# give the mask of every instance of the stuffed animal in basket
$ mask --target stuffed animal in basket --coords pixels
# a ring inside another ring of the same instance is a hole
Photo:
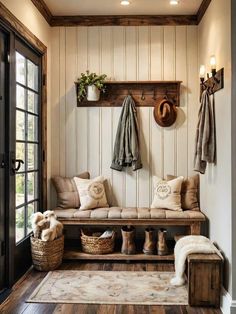
[[[33,233],[35,238],[41,238],[41,234],[43,230],[49,228],[50,224],[49,222],[44,216],[41,212],[37,212],[32,215],[31,220]]]
[[[49,228],[42,231],[41,239],[44,241],[52,241],[61,236],[62,236],[63,232],[63,225],[57,219],[57,217],[54,211],[48,210],[43,213],[44,219],[46,219],[47,222],[49,222]]]

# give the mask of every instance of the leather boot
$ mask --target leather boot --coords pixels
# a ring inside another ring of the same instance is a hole
[[[158,231],[158,235],[157,250],[157,254],[162,256],[164,255],[168,255],[168,249],[166,241],[167,230],[165,229],[161,229]]]
[[[155,253],[155,248],[154,233],[154,229],[152,228],[149,228],[145,229],[145,240],[143,248],[143,253],[149,255],[151,255]]]
[[[129,255],[135,254],[136,252],[135,241],[134,243],[135,235],[135,228],[132,226],[125,226],[121,228],[122,238],[122,244],[121,253]]]

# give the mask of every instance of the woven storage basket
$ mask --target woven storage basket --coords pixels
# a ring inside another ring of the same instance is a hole
[[[114,252],[115,240],[115,233],[114,231],[112,237],[108,238],[100,238],[96,236],[91,236],[90,233],[85,231],[81,230],[81,241],[82,251],[86,253],[93,254],[106,254]]]
[[[61,237],[52,241],[45,242],[40,239],[32,237],[30,238],[31,242],[31,251],[33,264],[35,268],[36,269],[40,271],[47,271],[54,270],[59,267],[62,262],[62,259],[64,251],[64,236],[62,235]]]

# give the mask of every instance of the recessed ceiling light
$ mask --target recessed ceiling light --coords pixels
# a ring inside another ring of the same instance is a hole
[[[123,0],[119,3],[122,3],[120,4],[125,6],[130,4],[130,1],[128,0]]]
[[[178,5],[179,3],[179,1],[177,0],[170,0],[170,5]]]

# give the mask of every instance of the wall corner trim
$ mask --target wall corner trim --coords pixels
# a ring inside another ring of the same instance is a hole
[[[43,0],[31,0],[32,2],[35,6],[45,19],[51,27],[51,23],[53,16],[50,10],[46,4]]]
[[[197,23],[198,25],[201,21],[209,6],[211,2],[211,0],[203,0],[201,4],[197,13]]]
[[[236,301],[234,300],[232,300],[232,298],[228,291],[227,292],[223,286],[222,288],[222,293],[221,308],[220,308],[223,314],[231,314],[231,307],[235,307],[236,309]]]

